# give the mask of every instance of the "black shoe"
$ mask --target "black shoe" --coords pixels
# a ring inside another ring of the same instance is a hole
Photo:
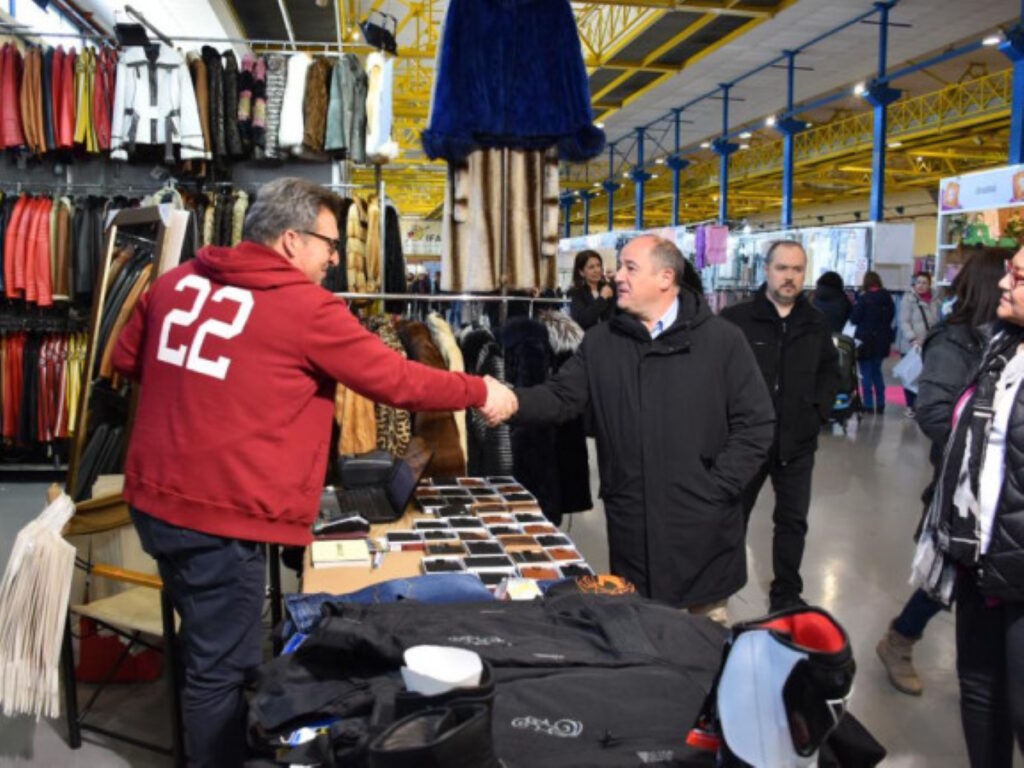
[[[808,607],[808,603],[798,595],[793,596],[770,596],[769,613],[774,614],[785,610]]]
[[[885,411],[885,406],[876,406],[874,410],[875,414],[878,415],[883,415]]]

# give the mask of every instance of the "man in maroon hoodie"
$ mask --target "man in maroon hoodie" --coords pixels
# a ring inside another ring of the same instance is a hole
[[[325,474],[336,381],[377,402],[408,410],[452,410],[479,406],[485,414],[510,414],[512,394],[494,380],[440,371],[406,360],[362,327],[343,302],[318,285],[339,251],[335,195],[303,179],[283,178],[261,188],[245,219],[243,242],[233,248],[208,247],[155,282],[120,335],[113,358],[114,368],[141,382],[139,403],[125,467],[125,490],[144,549],[156,559],[165,588],[180,616],[185,669],[184,713],[190,759],[196,766],[240,766],[245,755],[243,678],[247,671],[261,662],[260,622],[265,590],[263,542],[307,545]]]

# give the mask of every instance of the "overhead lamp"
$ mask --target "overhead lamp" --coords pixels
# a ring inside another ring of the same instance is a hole
[[[982,45],[985,46],[990,47],[998,45],[1003,41],[1002,34],[993,34],[985,37],[982,41]]]
[[[768,127],[774,127],[776,124],[776,119],[775,115],[769,115],[765,120],[765,125]]]
[[[600,182],[594,182],[592,186],[596,188],[600,188],[601,186]]]
[[[813,126],[814,124],[814,123],[809,121],[805,121],[805,127],[807,127],[808,128]]]
[[[854,86],[853,91],[854,96],[861,96],[865,94],[866,90],[866,86],[864,82],[859,82]]]
[[[595,127],[599,129],[603,129],[606,125],[602,122],[595,122]]]
[[[742,139],[749,139],[752,137],[752,133],[749,131],[744,131],[739,134],[739,138]]]
[[[708,149],[711,147],[711,143],[709,141],[705,141],[700,144],[700,148],[704,149]]]
[[[740,150],[748,150],[750,147],[750,145],[746,143],[742,143],[738,146]]]
[[[653,174],[651,174],[650,177],[652,179],[657,179],[659,175],[655,173]]]
[[[894,140],[896,141],[889,142],[887,146],[891,149],[897,149],[903,146],[902,142],[898,140]]]
[[[659,165],[663,165],[665,161],[664,158],[658,158],[654,162]]]
[[[630,178],[630,174],[627,172],[623,172],[622,176],[627,179]]]
[[[360,32],[358,28],[354,28],[352,31],[351,35],[351,39],[354,41],[358,41],[360,38]]]

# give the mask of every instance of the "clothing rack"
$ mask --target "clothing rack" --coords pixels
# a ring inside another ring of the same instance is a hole
[[[387,292],[369,293],[337,292],[332,294],[345,299],[374,301],[379,300],[403,301],[421,303],[500,303],[500,320],[502,324],[507,318],[507,308],[509,302],[528,302],[528,311],[529,317],[533,318],[535,305],[562,306],[566,304],[566,299],[548,298],[514,295],[445,294],[393,293]]]

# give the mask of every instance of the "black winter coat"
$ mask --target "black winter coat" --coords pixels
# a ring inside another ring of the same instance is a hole
[[[608,299],[593,296],[588,287],[575,287],[570,289],[569,294],[571,300],[570,315],[585,331],[598,323],[610,320],[615,308],[615,297]]]
[[[991,328],[973,329],[968,325],[941,323],[931,330],[922,347],[923,367],[918,383],[918,396],[915,407],[917,424],[938,449],[939,458],[952,429],[952,416],[957,400],[971,379],[972,374],[981,361],[985,346],[991,334]]]
[[[816,287],[812,304],[826,316],[833,333],[842,333],[852,311],[852,306],[845,292],[832,286],[825,285]]]
[[[779,461],[786,462],[816,450],[818,434],[830,415],[839,385],[838,354],[834,345],[827,318],[801,294],[787,319],[782,319],[766,295],[766,289],[763,284],[752,299],[725,308],[720,316],[739,326],[750,344],[776,408],[775,445]]]
[[[238,120],[238,89],[239,71],[237,59],[232,51],[227,51],[223,56],[223,115],[226,145],[228,153],[232,158],[239,158],[245,155]]]
[[[712,314],[703,299],[688,289],[682,290],[677,321],[654,341],[638,319],[624,312],[588,331],[576,355],[545,385],[517,391],[520,422],[565,422],[589,409],[596,432],[602,497],[606,508],[611,571],[632,581],[642,594],[685,608],[727,598],[746,583],[743,515],[739,495],[765,461],[772,442],[774,417],[770,398],[752,352],[738,328]]]
[[[859,359],[883,359],[888,356],[894,337],[894,330],[892,326],[895,314],[895,306],[892,298],[886,290],[880,290],[861,292],[856,301],[850,319],[856,326],[855,338],[862,342],[857,353]]]

